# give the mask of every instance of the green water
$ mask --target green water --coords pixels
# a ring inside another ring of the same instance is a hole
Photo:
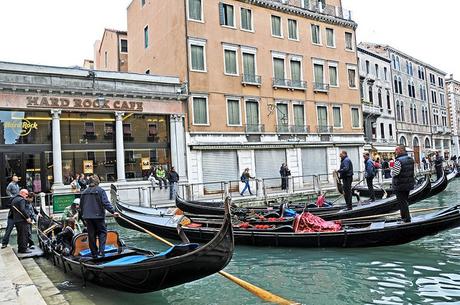
[[[354,249],[304,249],[237,247],[232,260],[224,270],[252,283],[284,297],[305,304],[319,305],[342,304],[460,304],[460,227],[443,233],[400,246]],[[219,275],[213,275],[204,279],[158,292],[139,295],[119,292],[90,285],[80,291],[95,304],[181,304],[194,305],[211,304],[228,305],[251,304],[267,304]],[[456,179],[442,194],[413,205],[412,209],[453,205],[460,202],[460,179]],[[142,233],[121,229],[120,233],[128,244],[149,248],[165,248]],[[51,268],[49,262],[40,261],[40,265],[56,284],[65,279],[64,273]],[[72,302],[72,292],[62,292],[70,296],[71,304],[85,304],[80,298]]]

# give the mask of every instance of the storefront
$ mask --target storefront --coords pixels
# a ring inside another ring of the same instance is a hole
[[[1,197],[6,196],[5,190],[13,175],[20,177],[20,187],[35,192],[66,191],[77,174],[98,174],[103,182],[122,182],[136,180],[147,180],[153,166],[160,165],[167,169],[174,165],[181,176],[185,176],[185,136],[182,110],[184,97],[180,93],[181,84],[177,78],[96,71],[91,74],[88,70],[24,65],[20,64],[0,63],[0,163],[3,172],[0,177]]]

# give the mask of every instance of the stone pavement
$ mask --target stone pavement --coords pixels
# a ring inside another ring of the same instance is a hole
[[[11,247],[9,247],[0,250],[0,305],[46,305],[46,303],[21,263],[14,253]]]

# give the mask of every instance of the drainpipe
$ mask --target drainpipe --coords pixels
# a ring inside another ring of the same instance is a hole
[[[120,39],[118,31],[116,34],[117,38],[117,71],[120,72]]]

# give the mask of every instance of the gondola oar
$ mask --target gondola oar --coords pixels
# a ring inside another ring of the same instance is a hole
[[[228,273],[223,271],[219,271],[219,275],[220,274],[231,281],[250,292],[265,301],[282,305],[289,305],[300,304],[283,298],[263,289],[238,278]],[[141,230],[145,232],[154,238],[170,246],[174,245],[172,243],[157,235],[143,227],[120,215],[118,217],[123,220]]]

